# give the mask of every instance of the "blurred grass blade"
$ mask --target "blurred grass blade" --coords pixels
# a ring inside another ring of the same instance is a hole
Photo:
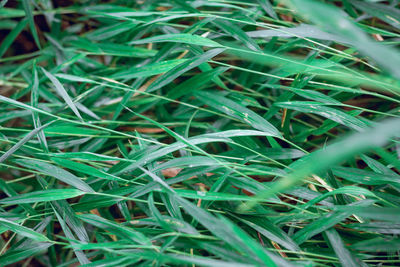
[[[396,49],[386,46],[384,46],[370,39],[361,29],[357,27],[345,13],[332,5],[328,5],[322,2],[311,0],[290,0],[297,12],[303,15],[310,20],[324,29],[345,39],[354,46],[362,53],[370,57],[387,70],[395,77],[400,78],[400,69],[396,67],[400,64],[400,54]]]
[[[382,4],[369,2],[364,2],[355,0],[351,0],[349,1],[355,8],[360,9],[373,16],[377,17],[382,20],[389,24],[398,29],[400,29],[400,14],[399,10],[393,7],[387,6]]]
[[[314,152],[308,155],[296,166],[295,170],[272,186],[271,189],[259,194],[257,198],[265,198],[290,187],[298,183],[302,180],[311,175],[320,173],[350,157],[351,156],[364,152],[372,148],[382,146],[393,136],[397,136],[400,131],[400,120],[396,119],[392,119],[375,125],[374,128],[367,129],[359,133],[353,134],[323,149]],[[248,208],[254,205],[254,201],[253,203],[242,206],[243,209]],[[314,164],[317,160],[319,164]]]

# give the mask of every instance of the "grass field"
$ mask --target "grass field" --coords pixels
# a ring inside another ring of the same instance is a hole
[[[99,1],[1,0],[0,5],[0,219],[0,266],[339,266],[400,266],[400,112],[400,10],[397,1],[312,0],[199,0]]]

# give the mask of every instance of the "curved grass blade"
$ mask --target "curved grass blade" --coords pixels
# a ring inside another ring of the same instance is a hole
[[[128,182],[128,180],[112,175],[88,165],[82,163],[78,163],[73,161],[68,160],[59,158],[52,158],[52,161],[62,166],[70,169],[76,171],[99,178],[113,181],[117,181]]]
[[[344,220],[352,214],[350,211],[335,211],[325,214],[324,216],[320,216],[317,220],[314,221],[295,233],[292,238],[296,243],[300,245],[308,240],[312,237],[330,228]],[[370,201],[361,201],[359,202],[355,202],[350,205],[355,207],[359,206],[363,207],[372,205]]]
[[[84,192],[94,192],[94,190],[87,184],[77,177],[71,173],[53,165],[45,162],[31,159],[20,159],[15,161],[16,163],[23,166],[28,168],[33,169],[42,173],[49,176],[54,177],[63,182],[73,186],[78,189]]]
[[[340,110],[334,108],[328,107],[321,103],[316,102],[296,101],[290,102],[280,102],[273,104],[279,107],[291,109],[302,112],[317,114],[331,120],[353,129],[357,131],[361,131],[367,128],[368,126],[366,123]]]

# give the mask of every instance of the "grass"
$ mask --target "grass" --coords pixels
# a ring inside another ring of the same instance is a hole
[[[400,54],[397,47],[400,39],[400,14],[397,1],[311,0],[272,1],[260,0],[160,1],[65,1],[71,3],[63,7],[55,1],[24,0],[20,1],[1,1],[1,31],[5,34],[0,47],[0,195],[0,266],[346,266],[398,266],[400,262],[400,169],[399,152]]]

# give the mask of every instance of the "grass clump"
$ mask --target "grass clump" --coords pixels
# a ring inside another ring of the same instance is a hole
[[[23,266],[372,266],[399,266],[400,201],[399,148],[400,56],[398,49],[400,18],[397,1],[320,1],[302,0],[280,1],[180,1],[58,1],[25,0],[19,1],[1,1],[0,15],[4,37],[0,46],[0,137],[2,178],[0,182],[0,265]]]

